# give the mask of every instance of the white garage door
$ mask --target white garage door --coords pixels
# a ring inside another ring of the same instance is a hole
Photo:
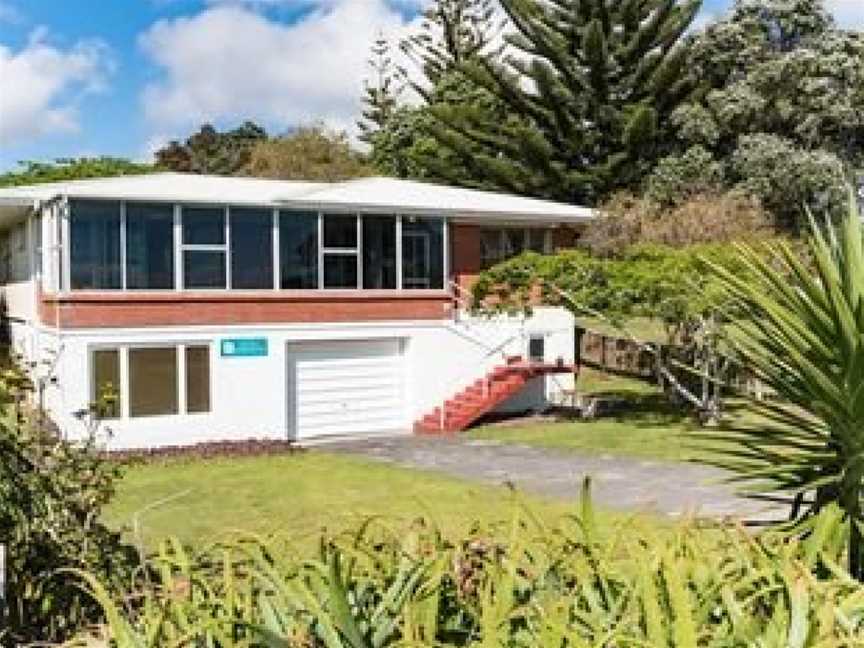
[[[349,341],[288,344],[289,373],[288,390],[289,417],[294,437],[300,439],[331,435],[355,435],[404,430],[406,426],[404,395],[404,376],[400,339]]]

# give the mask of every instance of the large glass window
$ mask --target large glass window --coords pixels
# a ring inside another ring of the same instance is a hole
[[[155,416],[169,414],[177,414],[177,349],[173,347],[129,349],[129,416]]]
[[[324,261],[324,288],[334,288],[357,289],[358,277],[357,259],[356,255],[332,254],[325,254]]]
[[[362,229],[363,287],[367,289],[395,289],[397,285],[396,278],[397,267],[396,260],[396,218],[392,216],[363,216]]]
[[[225,212],[223,208],[190,207],[184,207],[182,214],[183,245],[223,245],[225,241]]]
[[[324,214],[323,219],[323,288],[335,288],[358,289],[358,246],[357,217],[353,215]]]
[[[183,270],[184,268],[183,287],[189,289],[203,289],[226,288],[226,280],[225,210],[220,208],[185,207],[182,213]]]
[[[209,346],[187,346],[186,351],[186,409],[188,413],[201,413],[210,411],[210,359]]]
[[[126,243],[127,287],[131,289],[170,289],[174,287],[174,226],[173,209],[172,205],[138,204],[129,203],[126,207]]]
[[[118,418],[121,412],[120,401],[120,368],[119,351],[115,349],[95,350],[92,355],[92,385],[91,402],[96,406],[99,416],[103,418]]]
[[[317,213],[299,212],[280,212],[279,220],[280,252],[280,288],[285,289],[314,289],[318,287],[318,217]]]
[[[443,236],[444,222],[440,219],[412,218],[405,217],[402,224],[402,286],[406,289],[442,289],[444,285]]]
[[[357,249],[357,218],[353,215],[345,215],[325,214],[323,226],[323,248]]]
[[[202,251],[185,249],[183,257],[184,261],[184,287],[188,289],[206,289],[225,288],[226,278],[225,253],[217,251]]]
[[[72,289],[89,289],[93,290],[122,288],[121,255],[120,245],[121,237],[121,218],[120,203],[104,201],[76,201],[71,202],[70,223],[70,234],[71,238],[70,255],[71,270],[70,275]]]
[[[133,417],[178,414],[178,385],[177,352],[175,346],[165,348],[129,348],[129,415]]]
[[[262,289],[273,288],[273,278],[272,211],[261,209],[231,208],[230,214],[231,258],[231,287],[237,289]]]

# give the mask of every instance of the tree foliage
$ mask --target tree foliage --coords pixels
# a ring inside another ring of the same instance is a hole
[[[336,181],[372,175],[373,171],[362,154],[353,149],[346,133],[329,131],[322,124],[298,128],[290,134],[258,142],[250,151],[248,161],[241,170],[242,174],[259,177],[291,180]]]
[[[699,0],[608,3],[600,0],[502,0],[501,5],[507,19],[506,55],[497,48],[482,50],[451,68],[468,92],[462,91],[459,100],[443,100],[430,91],[425,109],[435,119],[425,134],[461,164],[453,168],[434,168],[434,174],[453,184],[466,184],[574,202],[594,202],[614,188],[634,185],[664,151],[669,114],[693,92],[693,81],[686,68],[687,52],[682,40],[699,7]],[[454,81],[446,73],[429,79],[433,87]]]
[[[398,99],[404,87],[399,75],[399,71],[393,60],[389,42],[383,35],[379,35],[372,46],[369,60],[367,62],[373,77],[364,81],[364,94],[362,98],[363,108],[361,118],[357,123],[360,133],[360,140],[373,145],[377,137],[393,118],[398,106]]]
[[[430,95],[442,80],[467,63],[479,57],[484,57],[501,29],[501,20],[497,17],[493,0],[434,0],[424,12],[417,30],[402,40],[398,46],[421,74],[419,82],[403,69],[403,74],[410,82],[413,88],[429,103],[435,101]]]
[[[864,115],[860,101],[864,87],[864,33],[837,28],[822,0],[737,0],[730,15],[709,25],[694,37],[690,64],[702,90],[672,114],[671,121],[680,149],[659,164],[646,184],[649,193],[663,192],[674,200],[686,197],[688,184],[710,182],[750,192],[760,198],[782,223],[795,229],[801,223],[805,205],[824,211],[843,212],[847,169],[861,167],[864,154]],[[669,190],[680,184],[677,195]]]
[[[249,121],[236,128],[222,132],[207,123],[182,142],[174,140],[154,153],[158,167],[173,171],[202,174],[231,175],[236,174],[248,164],[251,152],[255,144],[267,139],[267,133],[263,128]]]
[[[80,158],[63,158],[50,162],[27,161],[21,164],[20,168],[0,175],[0,186],[15,186],[116,176],[146,174],[157,170],[153,165],[134,162],[123,158],[107,157],[84,157]]]

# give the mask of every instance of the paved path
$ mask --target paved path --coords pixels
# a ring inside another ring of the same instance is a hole
[[[512,483],[527,492],[553,497],[574,498],[584,476],[591,476],[595,503],[605,508],[660,513],[675,516],[694,514],[709,517],[732,517],[753,520],[780,519],[788,515],[788,506],[750,500],[736,495],[732,487],[717,482],[725,476],[722,471],[705,466],[608,455],[585,455],[493,441],[472,440],[460,437],[450,439],[403,436],[332,442],[317,446],[321,450],[351,454],[400,465],[425,469],[492,484]]]

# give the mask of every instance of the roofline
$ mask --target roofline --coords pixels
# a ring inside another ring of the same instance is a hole
[[[441,207],[429,209],[387,204],[352,203],[286,199],[277,202],[277,206],[326,211],[352,211],[362,213],[372,213],[393,212],[403,215],[436,215],[465,218],[487,218],[492,217],[515,220],[556,220],[582,222],[594,219],[594,211],[588,208],[578,208],[585,211],[585,214],[548,214],[529,212],[518,212],[472,209],[461,209]]]

